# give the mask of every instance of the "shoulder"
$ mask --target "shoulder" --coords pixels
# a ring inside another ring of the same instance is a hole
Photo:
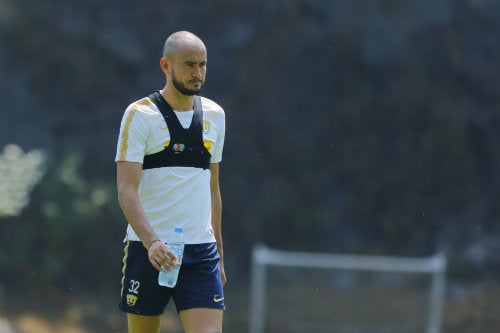
[[[208,98],[200,96],[202,104],[203,111],[206,112],[224,113],[224,111],[222,107],[218,104],[212,100]]]
[[[141,99],[131,103],[126,109],[126,113],[131,113],[135,114],[136,113],[147,116],[148,115],[155,115],[159,113],[159,111],[156,106],[153,102],[149,97],[145,97]]]

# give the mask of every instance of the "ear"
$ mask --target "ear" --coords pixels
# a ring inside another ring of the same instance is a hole
[[[163,57],[160,60],[160,66],[163,72],[167,75],[170,71],[170,63],[167,58]]]

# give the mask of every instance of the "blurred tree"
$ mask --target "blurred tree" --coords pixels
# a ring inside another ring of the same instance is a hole
[[[28,150],[41,147],[48,155],[46,176],[33,193],[31,204],[21,215],[2,220],[1,263],[30,275],[22,259],[33,255],[43,262],[44,276],[54,281],[77,280],[84,284],[99,279],[89,271],[115,267],[125,223],[114,198],[114,153],[120,118],[127,104],[160,87],[163,79],[157,65],[164,38],[174,30],[189,29],[204,38],[209,50],[208,80],[203,94],[220,102],[227,112],[227,139],[221,171],[228,267],[238,273],[248,269],[246,260],[251,245],[260,241],[284,249],[419,255],[445,248],[462,267],[473,267],[469,249],[481,248],[487,256],[483,269],[495,259],[492,242],[483,242],[485,237],[498,234],[500,177],[499,91],[495,83],[500,73],[496,60],[500,54],[500,47],[495,38],[500,32],[500,3],[492,0],[439,2],[429,0],[415,1],[257,1],[223,0],[143,3],[129,0],[114,4],[90,0],[76,2],[58,1],[42,4],[33,0],[0,1],[0,96],[1,100],[0,142],[14,142]]]
[[[82,155],[73,153],[61,159],[50,156],[47,161],[47,173],[41,183],[33,193],[32,203],[21,216],[8,218],[2,221],[0,264],[3,268],[0,274],[2,280],[14,286],[23,283],[35,284],[56,283],[69,289],[82,289],[86,287],[109,287],[109,283],[119,277],[119,260],[121,253],[121,242],[125,225],[118,225],[122,220],[118,207],[114,202],[116,192],[113,182],[92,182],[81,177]]]
[[[32,190],[42,178],[45,171],[44,158],[44,154],[38,150],[33,150],[25,154],[19,146],[12,144],[4,146],[3,154],[0,154],[0,217],[19,216],[23,209],[29,204],[30,194]]]

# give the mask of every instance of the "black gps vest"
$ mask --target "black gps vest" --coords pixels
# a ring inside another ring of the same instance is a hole
[[[143,169],[147,169],[178,166],[183,167],[192,167],[205,169],[209,169],[211,154],[208,152],[203,143],[202,129],[203,109],[202,111],[201,99],[198,95],[194,97],[194,111],[192,121],[190,127],[186,129],[182,127],[175,113],[159,92],[157,91],[148,96],[161,112],[167,125],[170,135],[170,144],[162,151],[144,156]]]

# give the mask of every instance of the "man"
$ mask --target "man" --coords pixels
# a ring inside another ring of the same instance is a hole
[[[224,305],[223,285],[226,281],[223,260],[223,248],[221,232],[221,214],[222,206],[219,185],[219,163],[222,158],[225,129],[225,118],[223,109],[211,100],[196,96],[204,84],[207,67],[207,52],[204,43],[195,35],[185,30],[170,35],[165,42],[160,66],[167,80],[164,88],[130,105],[125,112],[121,125],[116,157],[118,196],[119,204],[128,222],[123,261],[122,293],[120,308],[127,313],[129,333],[156,333],[160,331],[161,317],[169,300],[173,299],[186,333],[221,333]],[[163,269],[170,270],[176,263],[176,257],[165,245],[176,225],[184,229],[185,250],[177,284],[173,289],[158,285],[158,273]]]

